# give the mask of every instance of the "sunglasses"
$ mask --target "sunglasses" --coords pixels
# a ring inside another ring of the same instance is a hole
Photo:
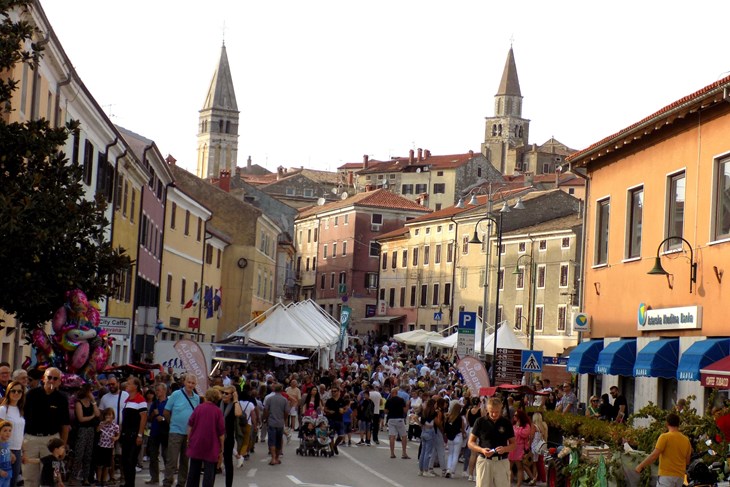
[[[13,393],[22,394],[22,389],[12,389],[8,392]]]
[[[229,392],[224,392],[221,394],[226,395],[231,395],[231,393]]]
[[[61,377],[59,376],[46,376],[46,380],[57,381],[61,379]]]

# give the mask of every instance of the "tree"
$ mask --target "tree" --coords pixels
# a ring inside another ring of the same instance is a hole
[[[73,122],[64,127],[55,128],[45,119],[9,123],[2,119],[0,123],[0,266],[3,274],[0,284],[0,309],[16,316],[27,332],[47,321],[64,301],[65,292],[75,288],[82,289],[91,301],[113,293],[116,273],[127,269],[131,264],[123,249],[113,249],[110,242],[105,241],[105,230],[110,225],[105,216],[106,202],[99,194],[94,201],[87,200],[82,182],[82,169],[78,162],[69,161],[61,150],[70,134],[78,129],[78,123]],[[36,32],[33,26],[22,20],[12,21],[8,14],[13,11],[20,11],[32,4],[32,0],[0,0],[0,104],[9,113],[12,94],[18,81],[9,78],[16,63],[29,63],[36,70],[42,53],[38,45],[31,43],[29,50],[24,47]]]

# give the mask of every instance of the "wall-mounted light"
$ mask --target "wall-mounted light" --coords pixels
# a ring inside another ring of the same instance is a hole
[[[667,242],[673,240],[680,240],[686,244],[689,249],[690,255],[690,293],[692,293],[693,288],[693,284],[696,284],[697,264],[694,260],[693,254],[694,254],[691,244],[685,239],[679,236],[670,236],[661,241],[658,247],[654,267],[646,274],[653,275],[670,275],[663,267],[661,263],[661,250],[663,245]]]

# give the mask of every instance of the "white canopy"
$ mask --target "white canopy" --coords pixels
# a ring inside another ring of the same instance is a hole
[[[498,335],[497,348],[504,348],[524,350],[528,349],[523,339],[517,336],[506,321],[498,328]],[[454,333],[444,338],[437,338],[429,341],[430,346],[434,347],[453,348],[457,346],[458,333]],[[477,318],[476,332],[475,337],[475,350],[478,354],[481,350],[481,342],[482,324],[481,320]],[[484,349],[486,354],[493,354],[494,338],[493,333],[486,337]]]
[[[442,338],[442,335],[436,332],[427,331],[420,329],[396,334],[392,337],[397,341],[406,345],[421,346],[425,346],[425,344],[431,340]]]

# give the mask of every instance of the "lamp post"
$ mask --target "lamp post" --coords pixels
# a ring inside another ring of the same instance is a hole
[[[530,287],[530,300],[528,304],[529,313],[528,326],[530,339],[529,346],[529,350],[534,350],[534,336],[535,332],[534,327],[534,317],[536,293],[536,265],[531,255],[525,254],[518,258],[513,274],[520,274],[520,261],[523,259],[529,259],[529,267],[530,277],[528,283]]]
[[[670,236],[661,241],[657,249],[657,253],[654,266],[647,274],[652,275],[668,275],[668,272],[663,267],[661,263],[661,255],[660,255],[662,246],[667,242],[673,240],[679,240],[686,244],[690,252],[690,281],[689,285],[690,287],[689,292],[692,293],[693,287],[693,283],[696,284],[697,268],[697,264],[694,260],[693,253],[693,249],[691,245],[687,240],[680,236]]]

